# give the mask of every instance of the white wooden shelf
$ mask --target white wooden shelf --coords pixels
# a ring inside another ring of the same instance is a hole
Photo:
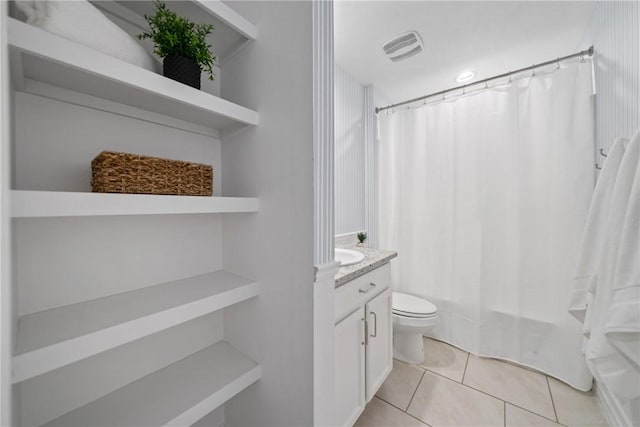
[[[182,84],[155,73],[130,64],[82,45],[13,19],[8,18],[9,43],[12,49],[11,64],[15,87],[19,90],[23,89],[23,79],[30,79],[145,110],[220,130],[231,130],[248,125],[255,125],[259,122],[257,112],[210,94]]]
[[[189,1],[181,0],[170,0],[165,2],[170,9],[179,15],[198,23],[208,23],[214,25],[214,30],[208,41],[212,46],[213,53],[223,61],[245,44],[256,39],[257,29],[255,25],[243,17],[234,10],[219,0],[193,0]],[[105,0],[91,0],[94,5],[110,14],[115,16],[138,28],[141,32],[147,29],[147,24],[143,18],[145,14],[149,15],[153,13],[154,7],[153,2],[122,0],[117,1]]]
[[[44,425],[46,426],[81,427],[92,426],[96,427],[165,426],[190,426],[235,395],[262,377],[259,365],[223,341],[130,384]]]
[[[47,217],[92,216],[172,214],[227,213],[257,212],[259,205],[258,198],[222,197],[128,194],[94,193],[43,191],[34,191],[12,190],[10,206],[12,218]]]
[[[16,342],[16,354],[13,359],[13,382],[17,383],[177,325],[258,295],[260,286],[255,282],[225,271],[217,271],[176,281],[22,316],[19,320]]]

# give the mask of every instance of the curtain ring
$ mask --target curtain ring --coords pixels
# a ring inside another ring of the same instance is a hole
[[[599,170],[600,170],[602,169],[597,162],[596,164],[595,162],[595,168]]]
[[[584,55],[581,55],[580,57],[580,61],[582,64],[585,60],[585,59]]]
[[[485,80],[485,83],[484,88],[487,89],[488,87],[488,80]]]
[[[558,71],[561,67],[560,62],[560,58],[557,58],[557,68],[556,68]]]
[[[535,63],[534,66],[532,68],[532,73],[531,77],[535,77],[536,76]]]
[[[509,76],[508,83],[511,84],[512,82],[512,75],[510,70],[509,72]]]

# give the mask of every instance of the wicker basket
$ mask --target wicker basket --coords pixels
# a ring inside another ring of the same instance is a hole
[[[160,194],[173,195],[211,196],[213,191],[213,167],[208,165],[151,157],[134,154],[103,151],[92,162],[92,192],[110,193]]]

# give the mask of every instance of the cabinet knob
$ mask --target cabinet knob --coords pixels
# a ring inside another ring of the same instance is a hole
[[[367,293],[372,289],[376,288],[377,285],[375,283],[371,282],[370,281],[369,288],[365,289],[359,289],[359,293]]]

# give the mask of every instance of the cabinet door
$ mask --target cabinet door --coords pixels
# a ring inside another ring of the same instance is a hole
[[[366,304],[366,312],[368,323],[368,345],[366,351],[366,401],[370,401],[383,383],[392,369],[393,360],[392,339],[392,294],[391,289],[387,289]]]
[[[334,373],[335,379],[335,426],[352,426],[364,409],[365,403],[365,328],[364,309],[360,307],[335,325],[335,369]]]

